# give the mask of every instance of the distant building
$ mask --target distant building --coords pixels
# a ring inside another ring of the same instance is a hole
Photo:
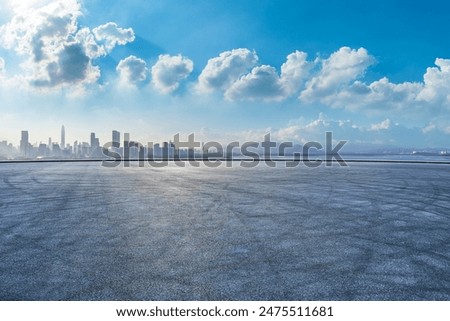
[[[90,145],[93,150],[95,143],[95,133],[91,133],[90,136]]]
[[[20,147],[20,151],[22,156],[28,156],[29,137],[28,132],[28,131],[22,131],[21,134]]]
[[[61,157],[61,150],[60,146],[56,143],[53,143],[52,146],[52,156],[57,157]]]
[[[162,157],[162,148],[161,148],[159,143],[155,143],[157,144],[154,144],[153,151],[153,157],[157,158]]]
[[[167,142],[163,142],[162,147],[162,157],[164,158],[168,158],[169,156],[169,143]]]
[[[49,149],[48,149],[46,144],[40,143],[38,149],[38,156],[40,156],[44,157],[49,155]]]
[[[120,148],[120,132],[115,130],[113,130],[112,133],[112,146],[118,148]]]
[[[162,147],[162,157],[165,158],[173,158],[175,149],[175,145],[171,142],[163,142]]]
[[[78,157],[78,153],[79,147],[77,139],[76,141],[74,141],[73,153],[75,157]]]
[[[83,143],[79,144],[79,149],[80,157],[87,157],[89,153],[88,152],[89,148],[89,144],[86,142],[81,142]]]
[[[65,142],[65,129],[64,125],[62,125],[61,132],[61,149],[64,149],[66,147]]]
[[[12,144],[7,142],[5,139],[4,141],[0,142],[0,159],[7,159],[13,157],[14,153],[15,155],[15,150]]]
[[[92,157],[101,157],[101,152],[99,138],[95,137],[95,133],[91,133],[90,138],[90,149],[89,156]]]
[[[99,146],[99,139],[95,137],[95,133],[91,133],[90,138],[90,145],[92,150],[97,149]]]

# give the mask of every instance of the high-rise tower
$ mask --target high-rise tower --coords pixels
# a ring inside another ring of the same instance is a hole
[[[65,147],[65,130],[64,125],[62,125],[61,132],[61,149],[64,149]]]
[[[21,153],[23,156],[27,156],[28,152],[29,139],[28,132],[29,131],[23,131],[21,132],[20,149]]]
[[[119,132],[115,130],[113,130],[112,133],[112,146],[118,148],[120,147],[120,132]]]
[[[90,146],[92,150],[96,149],[96,148],[100,147],[99,142],[99,138],[98,138],[94,135],[96,134],[92,132],[90,136]]]

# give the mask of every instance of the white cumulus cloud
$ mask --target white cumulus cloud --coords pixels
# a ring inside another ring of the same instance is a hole
[[[22,55],[32,55],[33,60],[40,61],[46,58],[46,56],[51,50],[59,47],[61,43],[67,40],[68,36],[75,32],[77,28],[76,24],[77,18],[81,15],[80,6],[78,1],[57,1],[35,10],[28,10],[23,13],[19,13],[13,17],[10,22],[0,27],[0,42],[2,46],[8,49],[12,49]]]
[[[427,102],[442,103],[449,104],[450,100],[450,59],[436,58],[435,63],[436,67],[428,67],[424,76],[424,87],[418,96],[419,100]]]
[[[119,74],[119,77],[122,84],[137,84],[143,81],[147,78],[148,69],[145,61],[132,55],[120,61],[117,66],[116,69]]]
[[[157,89],[163,93],[169,93],[177,89],[181,81],[189,76],[193,69],[193,62],[189,59],[180,55],[171,56],[169,55],[160,55],[158,60],[155,65],[151,68],[152,78],[152,83]]]
[[[281,75],[280,79],[287,96],[298,93],[297,92],[304,84],[305,79],[309,76],[309,72],[313,65],[312,63],[307,61],[307,53],[299,51],[295,51],[287,56],[286,61],[281,67]]]
[[[441,92],[448,92],[450,88],[445,88],[449,82],[435,80],[437,78],[445,80],[446,74],[445,63],[441,60],[437,61],[438,68],[429,68],[424,77],[425,83],[413,82],[392,83],[385,77],[368,84],[357,78],[363,76],[367,68],[376,61],[363,47],[357,50],[346,47],[342,47],[328,58],[321,61],[322,68],[306,82],[306,87],[301,93],[299,99],[304,103],[312,103],[319,102],[327,106],[335,108],[345,108],[351,110],[363,109],[384,111],[389,110],[402,110],[406,108],[412,108],[419,109],[424,106],[423,101],[436,96],[435,91]]]
[[[26,58],[22,66],[26,72],[25,76],[33,86],[52,87],[62,84],[70,84],[95,82],[99,76],[99,68],[92,66],[90,59],[86,54],[83,43],[74,37],[77,30],[77,20],[81,13],[81,8],[78,1],[68,1],[57,1],[36,9],[27,9],[24,13],[18,12],[9,23],[0,27],[0,43],[3,47],[13,50],[18,54]]]
[[[366,109],[388,111],[402,111],[407,109],[413,111],[421,111],[425,112],[431,110],[443,112],[447,112],[450,107],[450,59],[437,58],[435,61],[435,67],[428,67],[423,77],[423,82],[410,82],[392,83],[388,78],[384,77],[369,84],[357,80],[341,87],[332,93],[321,97],[316,97],[321,103],[333,107],[340,107],[350,109]]]
[[[416,99],[423,87],[421,83],[405,82],[397,84],[391,82],[385,77],[373,82],[368,85],[360,81],[356,81],[338,92],[323,99],[322,102],[332,107],[340,107],[355,110],[359,108],[382,110],[400,110],[407,106],[412,107],[417,103]]]
[[[64,1],[33,1],[26,5],[11,3],[14,13],[10,21],[0,27],[0,46],[15,52],[22,61],[20,65],[24,74],[15,71],[15,77],[26,80],[28,84],[35,87],[58,88],[62,86],[85,85],[94,83],[100,78],[100,67],[93,65],[93,59],[106,55],[106,49],[110,50],[114,45],[126,43],[135,38],[132,30],[119,28],[113,23],[109,23],[94,29],[100,40],[96,40],[96,36],[88,27],[78,28],[78,19],[82,14],[82,7],[79,1],[72,0]]]
[[[280,75],[273,66],[267,65],[258,65],[258,58],[257,53],[244,48],[240,48],[224,52],[217,57],[210,59],[200,75],[198,81],[197,88],[201,92],[209,92],[215,90],[219,90],[224,93],[224,97],[228,100],[250,100],[277,101],[282,100],[298,92],[301,87],[304,86],[304,81],[308,76],[312,63],[307,61],[307,53],[296,51],[288,55],[285,62],[281,67]]]
[[[105,49],[103,45],[98,44],[95,39],[95,37],[91,30],[86,27],[81,29],[76,33],[75,37],[76,41],[83,44],[84,46],[86,55],[90,58],[93,59],[103,56],[107,54]]]
[[[103,42],[107,51],[109,52],[117,45],[125,45],[126,43],[134,41],[135,37],[134,32],[132,28],[124,28],[118,27],[117,23],[111,22],[107,23],[99,26],[93,29],[93,33],[97,41]]]
[[[330,57],[321,61],[321,70],[307,82],[306,87],[302,92],[300,96],[301,100],[309,102],[312,101],[326,101],[327,97],[336,93],[356,79],[364,74],[367,68],[375,62],[374,58],[370,56],[365,48],[353,49],[346,47],[341,47],[339,50],[330,55]]]
[[[284,90],[280,79],[275,68],[267,65],[264,65],[253,68],[251,72],[243,76],[234,82],[225,92],[225,97],[230,100],[255,100],[259,99],[266,100],[279,100],[284,98]]]
[[[217,57],[212,58],[208,60],[207,64],[199,76],[197,88],[200,92],[210,92],[214,90],[226,90],[229,86],[243,75],[247,74],[258,62],[258,57],[255,52],[245,48],[241,48],[223,52]]]
[[[83,45],[79,43],[69,43],[62,46],[52,55],[52,59],[39,64],[40,69],[36,78],[32,79],[31,83],[37,86],[48,87],[52,87],[63,84],[74,84],[82,82],[91,83],[95,82],[100,76],[100,69],[96,66],[92,66],[89,57],[85,54]]]

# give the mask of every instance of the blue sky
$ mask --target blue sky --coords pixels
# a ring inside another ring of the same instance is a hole
[[[144,142],[168,140],[177,132],[184,134],[195,132],[203,140],[261,140],[269,130],[276,139],[300,142],[323,139],[325,131],[333,131],[337,139],[349,140],[356,146],[383,147],[450,147],[450,48],[449,5],[442,1],[411,2],[405,1],[153,1],[52,1],[38,0],[25,2],[0,0],[0,139],[18,144],[21,129],[29,129],[31,142],[47,141],[49,135],[58,140],[60,125],[65,124],[67,141],[88,140],[90,131],[95,131],[103,142],[109,141],[111,130],[129,131],[134,138]]]

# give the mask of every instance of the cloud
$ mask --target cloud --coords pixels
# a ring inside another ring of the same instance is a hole
[[[85,53],[90,59],[94,59],[102,56],[106,56],[106,51],[104,47],[96,42],[94,34],[93,34],[89,28],[86,27],[81,29],[76,33],[75,38],[77,42],[82,43],[85,49]]]
[[[103,42],[106,49],[109,53],[116,45],[124,45],[127,43],[134,41],[135,37],[134,31],[130,28],[126,28],[126,29],[118,27],[117,23],[109,22],[93,29],[93,33],[97,41]]]
[[[69,44],[66,44],[55,53],[54,54],[54,60],[40,65],[41,69],[41,73],[40,77],[33,79],[32,84],[45,87],[52,87],[61,84],[75,84],[82,81],[90,83],[96,81],[100,75],[100,71],[98,67],[91,65],[89,57],[85,54],[83,46],[79,43],[73,43]]]
[[[304,80],[309,76],[309,72],[313,66],[313,63],[307,61],[307,54],[303,52],[297,50],[287,56],[286,62],[281,66],[281,75],[280,79],[283,87],[287,96],[289,96],[297,93],[297,92],[304,84]]]
[[[439,148],[447,145],[448,139],[450,132],[445,125],[439,127],[433,124],[423,127],[408,127],[398,123],[394,123],[389,119],[367,126],[360,124],[356,124],[350,120],[338,120],[329,118],[321,112],[316,120],[306,121],[303,119],[293,120],[286,126],[272,131],[272,137],[278,141],[290,141],[303,144],[310,141],[324,142],[325,132],[332,131],[334,140],[348,140],[345,149],[348,151],[373,151],[389,147],[395,147],[399,148],[408,147],[434,147]]]
[[[173,56],[167,55],[160,55],[155,65],[151,68],[152,78],[152,83],[160,92],[164,93],[168,93],[172,92],[178,88],[181,81],[189,76],[193,69],[193,62],[189,59],[180,55]]]
[[[360,81],[356,81],[342,88],[338,91],[332,94],[323,97],[320,101],[324,105],[335,108],[343,108],[356,111],[361,109],[368,110],[374,110],[386,112],[387,110],[394,111],[400,111],[406,108],[413,109],[423,109],[427,104],[419,100],[418,96],[423,89],[423,83],[413,82],[394,83],[390,82],[388,78],[384,77],[367,85]]]
[[[285,93],[279,77],[275,68],[267,65],[264,65],[253,68],[250,73],[243,76],[234,82],[225,92],[225,98],[232,100],[255,100],[259,99],[266,100],[280,100],[284,98]]]
[[[5,48],[13,50],[20,55],[28,58],[22,65],[26,73],[25,77],[32,85],[40,87],[52,87],[64,84],[71,84],[95,82],[99,76],[99,68],[91,65],[90,59],[86,54],[84,46],[80,39],[76,39],[74,35],[77,30],[77,19],[81,14],[80,4],[76,1],[57,1],[37,9],[25,11],[25,14],[17,13],[9,23],[0,28],[0,42]]]
[[[145,61],[132,55],[120,61],[117,66],[116,69],[119,74],[119,77],[122,84],[137,84],[143,81],[147,78],[148,69]]]
[[[0,44],[7,49],[13,49],[17,53],[23,55],[31,55],[34,61],[40,61],[46,58],[46,54],[52,49],[59,47],[62,41],[66,41],[68,36],[77,30],[76,21],[81,14],[79,2],[71,0],[67,1],[57,1],[35,10],[28,10],[23,13],[17,13],[10,22],[0,27]]]
[[[327,103],[327,97],[335,94],[343,88],[359,77],[363,75],[367,68],[371,65],[375,63],[375,59],[371,56],[370,56],[365,48],[360,48],[357,50],[346,47],[341,47],[339,50],[330,55],[330,57],[324,60],[321,60],[321,68],[319,72],[306,83],[306,88],[301,92],[300,97],[301,101],[312,102],[317,101]]]
[[[388,78],[385,77],[377,81],[372,82],[367,88],[367,92],[362,96],[367,96],[360,102],[364,102],[367,107],[377,104],[379,106],[395,108],[401,107],[407,103],[412,103],[416,98],[422,87],[420,83],[405,82],[397,84],[390,82]]]
[[[375,131],[386,130],[390,128],[391,127],[391,123],[390,119],[385,119],[385,120],[381,122],[376,124],[372,124],[368,130],[371,131]]]
[[[104,44],[98,43],[94,34],[88,27],[78,29],[78,19],[82,14],[80,2],[74,0],[65,1],[33,1],[28,6],[22,5],[13,5],[14,15],[8,23],[0,27],[0,46],[15,52],[23,60],[20,66],[24,73],[15,72],[15,78],[24,80],[33,87],[58,88],[65,86],[82,86],[96,83],[100,76],[100,67],[93,65],[93,60],[106,54],[106,49],[110,50],[117,44],[123,44],[135,38],[131,29],[118,28],[114,23],[109,23],[94,29]]]
[[[320,113],[317,119],[309,121],[305,121],[305,119],[291,120],[291,122],[288,126],[277,129],[273,133],[274,138],[280,141],[291,141],[299,143],[306,143],[310,141],[323,141],[325,132],[329,131],[333,132],[334,138],[339,140],[342,139],[344,140],[350,137],[361,137],[362,133],[365,131],[363,127],[355,125],[351,120],[335,120],[328,118],[325,114]]]
[[[436,129],[436,125],[432,123],[429,123],[428,125],[422,128],[422,132],[425,134],[429,133],[435,130]]]
[[[346,80],[341,81],[339,85],[333,86],[334,91],[321,91],[321,96],[316,92],[309,90],[314,79],[320,76],[321,71],[307,83],[307,87],[300,96],[300,100],[305,103],[310,103],[319,102],[326,106],[337,108],[343,108],[351,110],[381,111],[384,112],[388,111],[402,113],[407,109],[411,112],[407,114],[421,114],[425,115],[431,111],[437,114],[446,114],[450,108],[450,59],[437,58],[435,61],[435,67],[429,67],[424,74],[422,82],[410,82],[392,83],[388,78],[384,77],[371,83],[367,84],[360,80],[349,81],[351,77]],[[364,68],[360,67],[359,73],[363,72]],[[359,74],[356,71],[353,75]]]
[[[5,5],[13,10],[13,12],[18,13],[22,13],[28,11],[26,10],[36,9],[44,6],[47,5],[53,1],[49,0],[29,0],[25,1],[21,0],[5,0],[7,1],[3,1],[2,5]]]
[[[223,52],[217,57],[212,58],[208,60],[207,64],[199,76],[198,79],[197,89],[201,92],[210,92],[216,90],[226,90],[231,84],[242,76],[248,73],[258,62],[258,57],[255,52],[245,48],[240,48]]]
[[[448,105],[450,101],[450,59],[436,58],[435,63],[436,67],[428,67],[424,76],[424,83],[422,91],[418,95],[418,100],[419,100],[431,103],[443,103]]]
[[[346,47],[342,47],[328,58],[321,61],[322,68],[306,82],[306,87],[299,96],[300,102],[309,104],[318,102],[323,105],[334,108],[343,108],[351,110],[356,110],[360,109],[384,111],[388,110],[395,111],[400,111],[408,108],[417,110],[422,109],[430,102],[436,97],[438,93],[449,92],[450,88],[448,84],[450,79],[447,62],[437,59],[436,64],[441,68],[429,68],[424,76],[424,83],[412,82],[392,83],[386,76],[369,84],[357,79],[363,76],[367,68],[375,62],[374,58],[368,54],[366,49],[362,48],[357,50]],[[448,100],[447,94],[438,101]]]
[[[0,77],[4,74],[5,70],[5,62],[3,58],[1,56],[0,59]]]
[[[274,67],[267,65],[258,66],[253,68],[250,73],[242,76],[230,85],[225,92],[225,98],[229,100],[254,100],[277,101],[285,99],[296,93],[303,84],[303,80],[306,78],[311,67],[311,63],[307,62],[307,54],[302,52],[297,51],[287,56],[287,60],[281,67],[281,75],[279,75]]]

